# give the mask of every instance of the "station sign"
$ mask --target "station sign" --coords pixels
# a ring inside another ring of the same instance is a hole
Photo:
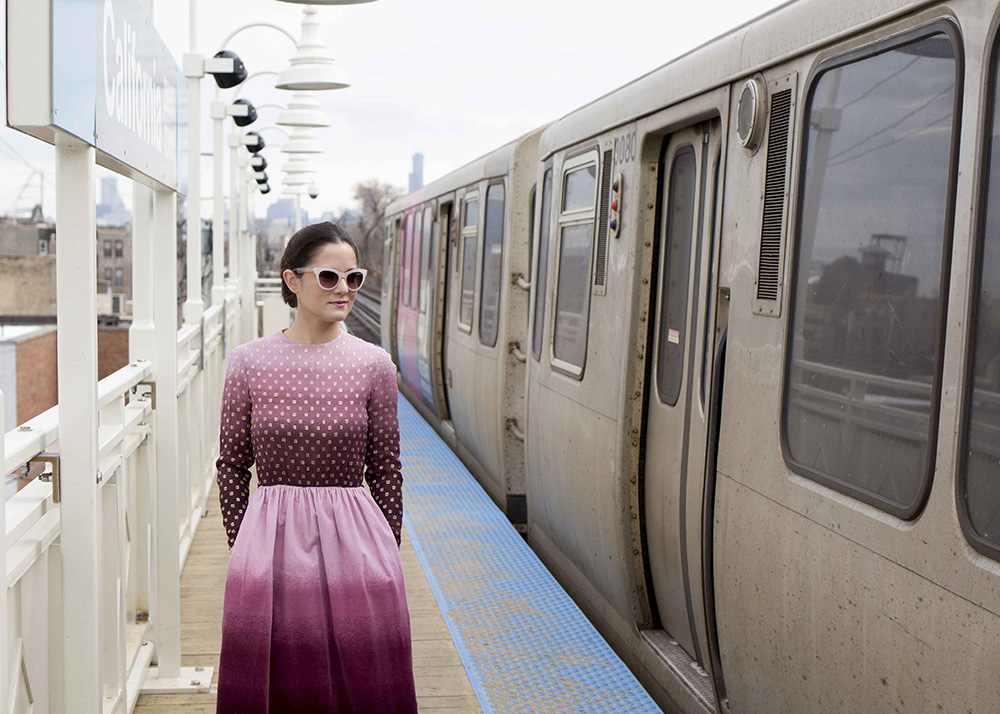
[[[96,148],[98,163],[125,175],[186,194],[187,103],[186,82],[181,71],[138,0],[7,0],[7,125],[53,144],[57,130],[65,131]]]

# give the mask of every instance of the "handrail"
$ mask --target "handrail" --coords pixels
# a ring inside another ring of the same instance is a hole
[[[58,438],[58,427],[59,409],[58,404],[45,411],[4,434],[5,444],[3,468],[5,474],[11,472],[35,456],[49,449]],[[148,361],[139,360],[123,367],[98,382],[98,409],[104,407],[139,383],[146,380],[152,373],[152,366]]]
[[[143,382],[155,388],[156,370],[152,362],[138,358],[97,382],[97,496],[104,504],[97,528],[105,540],[98,554],[100,568],[111,568],[118,575],[101,588],[117,587],[126,609],[108,623],[109,646],[123,647],[125,672],[106,672],[112,679],[124,676],[135,690],[128,692],[133,701],[160,640],[156,623],[171,616],[167,611],[149,612],[155,589],[153,568],[156,525],[155,485],[162,477],[177,479],[180,537],[178,558],[181,569],[190,549],[192,538],[201,520],[214,469],[215,448],[211,436],[217,430],[227,343],[234,345],[239,325],[241,299],[230,294],[224,303],[208,307],[197,322],[182,324],[176,332],[178,394],[157,394],[157,406],[177,400],[173,407],[180,416],[176,473],[156,475],[157,456],[150,438],[156,425],[153,400],[131,393]],[[25,577],[45,567],[45,556],[63,532],[63,503],[53,502],[53,483],[35,477],[4,501],[6,587],[18,598]],[[60,409],[58,404],[4,433],[0,458],[6,473],[13,473],[46,452],[59,457]],[[46,612],[67,595],[53,584],[50,589],[32,590],[33,605],[15,617],[15,628],[31,648],[32,638],[58,636],[54,627],[66,627],[30,611],[37,607]],[[151,527],[155,538],[146,538]]]
[[[891,387],[895,389],[921,394],[931,395],[932,385],[928,382],[920,382],[858,371],[799,359],[792,362],[792,369],[800,369],[808,372],[835,377],[850,381],[863,381],[868,384],[884,387]]]

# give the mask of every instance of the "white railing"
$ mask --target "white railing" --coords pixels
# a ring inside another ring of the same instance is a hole
[[[281,278],[258,278],[256,282],[257,331],[260,336],[272,335],[280,329],[287,327],[292,323],[294,310],[283,301],[281,294]]]
[[[131,712],[164,637],[180,633],[157,632],[161,622],[179,623],[179,612],[168,612],[172,603],[158,604],[156,581],[163,571],[180,573],[206,506],[206,498],[214,480],[222,392],[228,351],[237,341],[239,298],[231,290],[223,305],[214,305],[202,314],[201,324],[184,324],[177,333],[177,394],[156,393],[152,363],[137,359],[97,383],[98,497],[98,652],[85,655],[97,658],[105,713]],[[0,392],[0,425],[4,430],[0,458],[5,474],[19,470],[26,474],[30,463],[47,460],[47,476],[31,480],[7,500],[2,515],[6,537],[6,587],[0,597],[0,637],[5,698],[0,703],[0,714],[59,712],[66,710],[64,679],[64,599],[76,596],[72,583],[62,583],[60,463],[59,405],[8,431],[2,423],[3,396]],[[157,482],[159,478],[177,479],[179,545],[172,569],[157,561],[157,538],[170,525],[157,510]],[[178,430],[177,473],[156,473],[157,412],[172,398],[176,402]],[[207,691],[210,674],[202,686]]]

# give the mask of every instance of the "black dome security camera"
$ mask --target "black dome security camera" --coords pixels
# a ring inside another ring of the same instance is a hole
[[[237,116],[235,115],[232,117],[235,124],[240,127],[248,126],[257,120],[257,112],[254,106],[249,100],[240,98],[234,101],[233,105],[241,105],[247,107],[247,116]]]
[[[248,152],[255,154],[262,150],[265,146],[264,139],[256,132],[246,132],[244,136],[244,144]],[[255,138],[255,143],[249,143],[245,140],[249,138]]]
[[[215,58],[220,58],[233,59],[234,63],[234,68],[233,72],[212,73],[218,86],[223,89],[237,86],[247,78],[248,74],[246,69],[242,61],[236,53],[229,50],[221,50],[214,55]]]

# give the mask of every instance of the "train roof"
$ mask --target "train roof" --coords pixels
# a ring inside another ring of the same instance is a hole
[[[925,6],[934,4],[935,0],[867,0],[851,2],[831,2],[827,0],[791,0],[682,55],[551,123],[540,139],[539,154],[543,159],[553,152],[597,136],[613,128],[635,120],[678,102],[747,76],[790,58],[834,42],[847,35]]]
[[[505,175],[512,168],[516,152],[521,143],[542,132],[548,124],[529,132],[478,158],[413,192],[391,203],[387,209],[386,215],[392,215],[483,179]]]

